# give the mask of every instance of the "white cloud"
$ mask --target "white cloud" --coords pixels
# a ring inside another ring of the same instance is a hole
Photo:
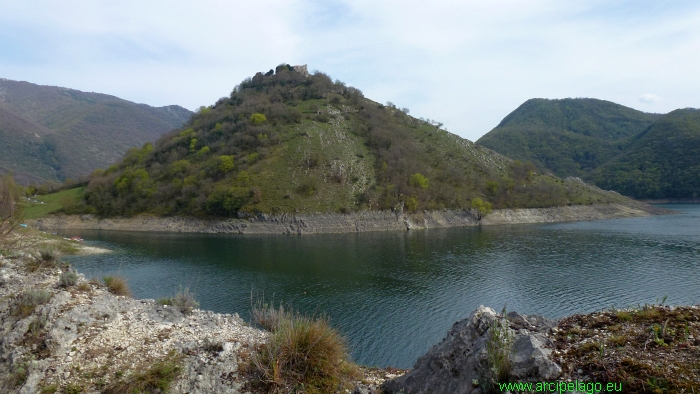
[[[650,93],[645,93],[647,94],[644,94],[639,97],[639,101],[643,103],[653,103],[657,102],[661,99],[658,95]]]
[[[0,0],[0,54],[0,77],[101,92],[152,105],[180,104],[191,109],[213,103],[246,77],[272,68],[281,62],[309,65],[362,90],[371,99],[410,108],[412,115],[440,120],[451,131],[475,141],[528,98],[595,97],[634,107],[642,101],[646,111],[665,112],[681,107],[700,106],[700,76],[695,69],[700,60],[700,4],[693,2],[612,2],[608,1],[562,2],[551,0],[513,1],[381,1],[297,0],[237,1],[211,0],[202,2],[67,0],[63,2],[18,2]],[[665,98],[645,101],[637,95],[642,90]]]

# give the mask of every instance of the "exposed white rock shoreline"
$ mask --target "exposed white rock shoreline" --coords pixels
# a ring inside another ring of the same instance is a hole
[[[238,374],[241,357],[255,346],[266,341],[267,333],[249,326],[235,314],[217,314],[210,311],[195,310],[186,317],[177,308],[160,305],[153,300],[137,300],[109,293],[103,285],[89,284],[81,274],[77,285],[66,288],[58,286],[62,268],[49,268],[30,273],[26,271],[27,256],[20,255],[13,258],[0,257],[0,381],[0,392],[39,393],[43,389],[53,387],[64,393],[67,387],[82,387],[85,393],[96,392],[116,379],[146,370],[156,363],[167,358],[173,351],[182,356],[183,371],[171,385],[170,393],[237,393],[241,391],[242,379]],[[16,315],[16,307],[23,292],[44,290],[50,294],[49,300],[24,317]]]
[[[59,215],[28,221],[31,226],[40,230],[85,229],[167,232],[262,234],[297,234],[416,230],[434,228],[477,226],[480,222],[468,211],[442,210],[438,211],[411,213],[400,211],[361,212],[346,214],[323,213],[309,214],[287,214],[271,215],[261,214],[243,219],[210,220],[187,217],[159,217],[143,215],[129,218],[100,218],[94,215]],[[481,225],[489,225],[538,223],[634,217],[673,213],[668,210],[641,203],[633,202],[629,204],[610,204],[567,206],[546,208],[512,209],[495,210],[482,219]]]

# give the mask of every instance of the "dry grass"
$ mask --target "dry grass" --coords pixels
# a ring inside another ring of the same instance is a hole
[[[185,287],[184,289],[180,288],[180,290],[174,297],[158,300],[159,303],[163,305],[170,305],[176,307],[182,313],[186,315],[191,314],[193,310],[199,307],[199,303],[196,301],[194,293],[190,292],[189,288]]]
[[[121,296],[131,296],[131,292],[128,286],[125,278],[120,276],[111,275],[103,278],[103,280],[109,292]]]
[[[124,379],[120,379],[110,384],[103,389],[100,393],[107,394],[144,393],[163,393],[168,392],[169,386],[179,375],[182,371],[182,360],[183,356],[172,351],[165,359],[155,363],[149,368],[143,372],[130,375]]]
[[[270,311],[258,311],[259,315],[280,317],[275,322],[275,328],[268,342],[259,348],[252,357],[251,366],[254,382],[258,383],[258,389],[271,393],[291,392],[310,393],[331,393],[343,388],[349,388],[350,381],[358,376],[359,372],[355,364],[350,362],[345,339],[330,326],[327,319],[305,317],[282,310]]]

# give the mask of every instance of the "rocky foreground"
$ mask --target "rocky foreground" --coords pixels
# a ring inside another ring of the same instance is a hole
[[[67,265],[42,263],[36,255],[25,253],[4,254],[0,261],[0,393],[123,393],[147,387],[150,392],[190,393],[241,393],[253,390],[248,369],[251,353],[268,339],[269,333],[249,326],[236,315],[220,314],[196,309],[188,310],[150,300],[139,300],[113,294],[102,284],[77,275],[76,282],[66,286],[62,278],[68,270]],[[613,392],[638,393],[700,393],[700,308],[696,306],[674,307],[657,305],[572,316],[555,321],[538,316],[524,316],[514,312],[503,314],[482,306],[465,319],[454,324],[443,340],[418,360],[411,371],[359,367],[361,374],[352,384],[354,390],[343,388],[337,392],[364,394],[472,393],[505,392],[497,384],[505,382],[594,382],[618,384]],[[588,392],[584,390],[564,390],[560,392]]]

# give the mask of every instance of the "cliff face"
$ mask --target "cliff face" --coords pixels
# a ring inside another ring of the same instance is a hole
[[[88,229],[209,233],[270,234],[298,234],[414,230],[433,228],[476,226],[480,222],[468,211],[444,210],[419,213],[394,212],[388,211],[342,214],[292,214],[270,215],[261,214],[243,219],[208,220],[185,217],[170,217],[138,216],[130,218],[117,218],[101,219],[93,215],[79,215],[55,216],[28,221],[32,226],[41,230],[58,229]],[[482,219],[481,225],[559,222],[564,221],[589,220],[645,216],[672,212],[667,210],[640,203],[627,204],[605,204],[581,206],[567,206],[547,208],[515,209],[496,210]]]
[[[59,266],[36,267],[34,256],[18,255],[12,258],[0,257],[0,345],[0,391],[4,393],[35,393],[53,390],[79,389],[106,392],[124,392],[157,376],[171,380],[169,393],[238,393],[243,383],[239,373],[242,355],[265,340],[267,333],[247,326],[237,315],[217,314],[210,311],[195,310],[186,315],[173,306],[158,305],[154,300],[137,300],[112,294],[101,284],[86,281],[80,274],[75,285],[64,287],[60,285],[60,275],[68,268]]]

